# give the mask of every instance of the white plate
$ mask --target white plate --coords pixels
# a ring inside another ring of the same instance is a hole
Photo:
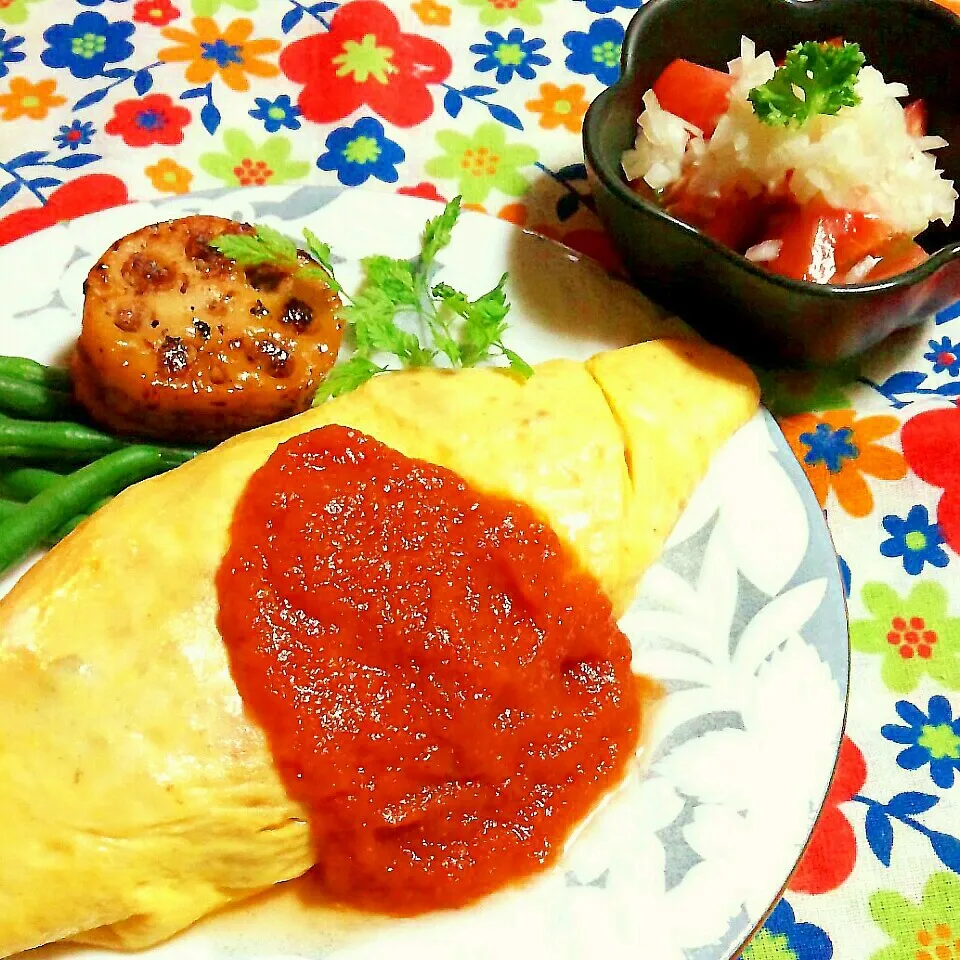
[[[662,681],[668,691],[642,757],[620,791],[587,823],[558,866],[525,886],[464,910],[405,921],[373,919],[350,923],[302,906],[295,884],[206,921],[144,956],[172,960],[315,958],[409,960],[539,960],[629,960],[728,960],[763,918],[798,859],[826,793],[842,733],[848,677],[848,634],[837,560],[820,509],[776,425],[761,412],[720,452],[622,623],[634,646],[636,668]],[[6,286],[0,353],[28,355],[47,362],[63,357],[78,332],[83,279],[99,254],[121,235],[144,225],[195,211],[269,223],[297,235],[305,224],[333,244],[338,274],[348,287],[359,279],[359,258],[373,253],[412,256],[425,220],[439,210],[431,201],[359,191],[265,188],[130,205],[61,225],[0,250],[0,276],[24,278]],[[577,358],[681,328],[632,290],[568,249],[489,217],[465,213],[442,260],[441,277],[477,296],[509,270],[508,294],[513,302],[509,343],[533,363],[556,355]],[[107,951],[51,947],[30,957],[113,958]]]

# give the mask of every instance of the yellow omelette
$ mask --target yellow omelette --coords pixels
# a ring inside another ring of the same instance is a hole
[[[747,366],[698,340],[659,340],[599,355],[584,364],[559,359],[540,365],[528,382],[489,368],[453,372],[429,369],[377,378],[354,393],[291,419],[236,437],[179,469],[131,488],[86,522],[27,573],[0,605],[0,957],[59,939],[125,949],[144,947],[174,935],[212,910],[306,872],[315,860],[304,810],[287,796],[261,731],[243,709],[217,628],[216,572],[226,548],[233,509],[250,475],[289,437],[332,422],[362,430],[406,455],[450,467],[479,489],[527,502],[563,537],[622,612],[718,448],[758,408],[758,387]]]

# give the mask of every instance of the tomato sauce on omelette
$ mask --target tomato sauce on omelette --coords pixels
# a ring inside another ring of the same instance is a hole
[[[230,546],[218,572],[219,624],[240,696],[265,731],[287,791],[308,810],[316,851],[315,880],[325,897],[346,905],[402,916],[463,905],[534,872],[555,860],[574,827],[621,777],[634,754],[640,734],[643,681],[630,671],[630,643],[617,626],[609,600],[554,532],[521,503],[477,491],[448,469],[407,457],[355,430],[330,424],[285,441],[251,479],[234,513]]]

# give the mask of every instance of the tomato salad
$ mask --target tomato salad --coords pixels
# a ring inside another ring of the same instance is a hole
[[[778,66],[769,52],[758,54],[752,41],[742,39],[740,58],[729,63],[727,73],[682,59],[670,62],[644,97],[635,146],[623,154],[623,169],[634,190],[661,204],[669,213],[773,272],[793,279],[836,284],[873,282],[910,270],[928,257],[915,238],[935,220],[951,223],[957,195],[952,182],[945,179],[932,152],[947,142],[929,134],[923,100],[906,101],[909,92],[903,83],[888,83],[877,69],[868,66],[857,44],[836,40],[798,44]]]

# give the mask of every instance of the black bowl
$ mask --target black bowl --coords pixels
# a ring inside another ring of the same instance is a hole
[[[853,286],[822,285],[775,276],[632,192],[619,165],[622,152],[633,145],[642,96],[671,60],[680,57],[719,69],[738,56],[742,34],[777,56],[801,41],[839,36],[860,44],[869,62],[889,80],[907,83],[911,97],[923,97],[929,108],[929,131],[948,140],[951,146],[937,152],[938,162],[949,178],[960,182],[960,18],[929,0],[650,0],[631,21],[622,47],[622,78],[594,101],[586,116],[583,134],[585,156],[598,211],[632,278],[640,288],[713,340],[757,362],[828,363],[862,352],[895,330],[919,323],[960,296],[960,211],[950,228],[931,226],[918,240],[932,257],[907,273],[876,283]]]

